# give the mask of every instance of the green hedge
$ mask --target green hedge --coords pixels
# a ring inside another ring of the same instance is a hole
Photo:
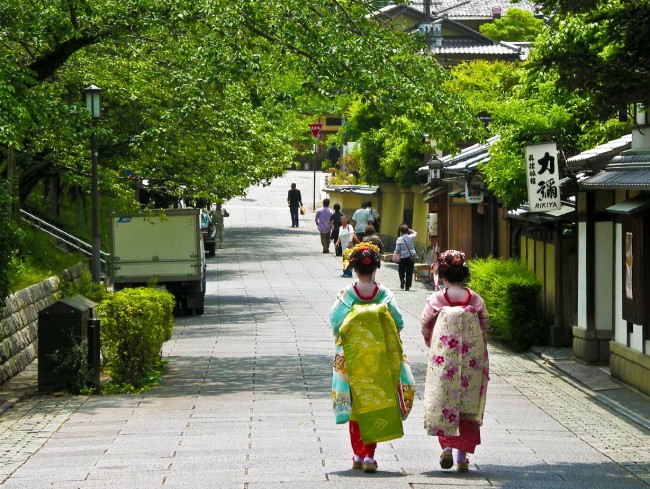
[[[173,327],[173,310],[175,302],[173,295],[163,290],[145,287],[125,289],[110,295],[97,306],[97,311],[101,321],[101,348],[105,364],[110,372],[112,383],[123,385],[130,385],[137,389],[151,383],[151,376],[159,375],[161,359],[161,349],[164,342],[170,339]]]
[[[525,265],[518,260],[512,259],[508,260],[492,258],[474,259],[469,261],[470,274],[471,278],[469,286],[483,297],[490,317],[490,336],[503,342],[518,350],[525,350],[541,340],[543,323],[538,316],[537,309],[538,298],[541,288],[534,275]]]

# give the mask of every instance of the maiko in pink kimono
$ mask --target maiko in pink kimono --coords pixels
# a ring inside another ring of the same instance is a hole
[[[483,419],[489,374],[488,354],[486,337],[489,324],[489,317],[483,300],[477,293],[461,285],[470,276],[463,251],[448,250],[438,257],[438,270],[446,288],[435,292],[427,298],[421,319],[424,340],[429,349],[429,360],[427,370],[424,396],[425,428],[430,436],[438,436],[443,451],[440,458],[440,467],[449,470],[454,466],[453,449],[456,449],[456,467],[459,472],[466,472],[470,469],[466,453],[474,453],[476,446],[480,444],[480,429]]]

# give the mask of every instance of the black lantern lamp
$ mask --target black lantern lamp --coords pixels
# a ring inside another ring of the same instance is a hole
[[[434,151],[433,157],[429,160],[428,164],[429,172],[429,182],[440,183],[442,180],[442,172],[444,165],[440,159],[438,159],[437,155]]]
[[[95,120],[101,118],[101,89],[95,85],[91,85],[83,90],[84,99],[86,104],[87,109],[94,121]]]

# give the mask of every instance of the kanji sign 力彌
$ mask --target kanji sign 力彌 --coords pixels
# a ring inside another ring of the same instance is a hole
[[[526,146],[526,169],[529,204],[529,212],[544,212],[561,209],[559,178],[559,166],[557,163],[557,147],[556,143],[543,143],[541,144],[534,144]]]

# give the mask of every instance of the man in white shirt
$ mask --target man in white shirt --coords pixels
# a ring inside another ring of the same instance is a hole
[[[372,205],[370,201],[363,203],[361,208],[357,209],[354,213],[352,217],[352,224],[354,228],[355,234],[357,235],[358,241],[362,240],[365,234],[365,229],[369,222],[373,221]]]

